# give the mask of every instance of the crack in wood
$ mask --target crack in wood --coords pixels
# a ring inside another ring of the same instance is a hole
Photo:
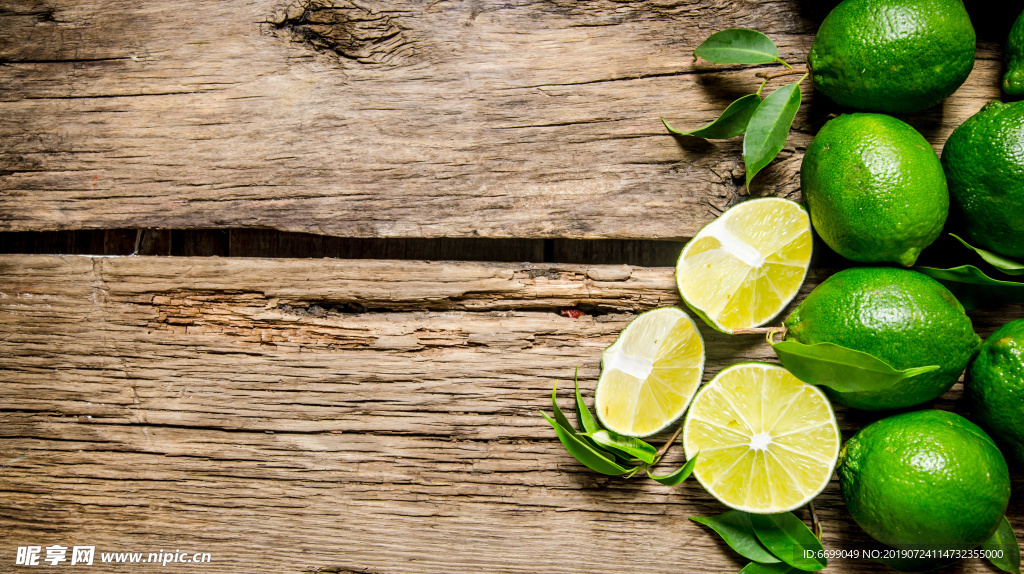
[[[362,64],[379,65],[399,65],[414,52],[412,44],[406,37],[406,30],[392,13],[356,4],[347,0],[303,0],[289,5],[266,23],[271,25],[275,31],[288,31],[293,42],[303,43],[319,52],[330,52],[344,59]]]

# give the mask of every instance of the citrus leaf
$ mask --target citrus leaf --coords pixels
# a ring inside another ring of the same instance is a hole
[[[696,463],[699,452],[697,452],[680,468],[674,472],[668,475],[653,475],[647,470],[648,477],[664,485],[673,486],[680,484],[690,476]]]
[[[800,570],[809,571],[821,570],[827,566],[827,559],[821,555],[824,549],[820,541],[806,525],[803,521],[790,512],[778,514],[749,514],[750,521],[757,538],[771,553],[782,561]],[[811,551],[812,556],[805,556],[805,550]]]
[[[596,432],[602,429],[585,403],[580,393],[577,380],[575,387],[575,393],[577,421],[581,429],[586,433],[591,433]]]
[[[577,432],[573,427],[557,404],[557,382],[553,385],[552,396],[552,403],[554,419],[557,423],[567,431],[575,435]]]
[[[780,87],[762,101],[754,112],[748,123],[743,142],[743,155],[746,172],[746,184],[748,188],[754,176],[771,162],[784,147],[792,124],[801,101],[799,82]]]
[[[971,310],[986,307],[991,307],[1024,302],[1024,283],[1020,282],[998,280],[990,277],[976,267],[969,265],[963,265],[955,268],[942,269],[927,267],[915,267],[914,270],[930,276],[938,281],[951,291],[967,310]]]
[[[555,430],[559,439],[568,452],[580,462],[592,470],[606,475],[619,476],[631,471],[619,465],[592,447],[571,431],[563,427],[545,413],[541,412],[542,415]]]
[[[1012,260],[982,249],[974,247],[958,236],[954,234],[949,234],[968,249],[978,254],[981,258],[1001,272],[1010,275],[1024,275],[1024,265]]]
[[[755,562],[750,562],[740,572],[740,574],[792,574],[802,572],[801,570],[792,567],[784,563],[770,563],[766,564]]]
[[[1013,528],[1004,516],[994,534],[981,544],[981,549],[987,552],[986,558],[995,566],[1004,571],[1017,574],[1021,574],[1021,564],[1020,549]]]
[[[690,135],[707,139],[728,139],[743,134],[746,129],[751,117],[758,107],[761,101],[760,97],[756,94],[749,94],[738,99],[730,104],[716,120],[702,127],[689,131],[681,131],[672,127],[666,120],[662,119],[663,123],[670,132],[677,135]]]
[[[600,430],[586,435],[600,446],[605,448],[614,450],[636,458],[648,464],[652,464],[657,454],[657,449],[651,445],[640,439],[633,437],[626,436],[606,430]]]
[[[762,33],[748,29],[727,29],[715,33],[710,36],[694,51],[694,55],[713,63],[734,64],[765,64],[779,60],[778,49],[772,40]]]
[[[800,380],[811,384],[829,387],[839,392],[877,391],[888,388],[905,379],[939,369],[939,365],[934,365],[898,370],[873,355],[831,343],[821,343],[809,345],[789,340],[771,344],[782,365]]]
[[[707,526],[719,534],[729,547],[742,556],[757,563],[779,563],[779,559],[772,555],[758,539],[754,531],[747,513],[736,510],[731,510],[715,517],[690,517],[690,519],[700,524]]]

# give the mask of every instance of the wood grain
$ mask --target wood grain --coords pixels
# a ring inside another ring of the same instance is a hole
[[[0,256],[0,509],[0,562],[11,565],[16,545],[95,544],[98,551],[155,552],[161,549],[212,553],[210,564],[169,566],[166,571],[211,573],[270,572],[413,573],[460,572],[736,572],[743,566],[731,551],[687,517],[724,511],[695,481],[669,488],[650,481],[607,478],[583,469],[564,451],[537,412],[548,409],[552,384],[570,381],[577,366],[584,394],[591,395],[602,350],[638,311],[678,303],[670,268],[295,259],[7,256]],[[870,542],[848,518],[834,482],[817,501],[828,548],[866,548]],[[760,337],[728,337],[703,328],[709,355],[706,378],[734,361],[770,359],[771,352]],[[1024,310],[1019,306],[973,316],[983,336]],[[829,572],[883,572],[883,567],[858,561],[833,560]],[[874,416],[837,409],[845,436]],[[950,572],[992,572],[979,561],[966,561]],[[1022,502],[1014,497],[1009,517],[1021,532]],[[103,572],[135,572],[151,566],[105,565]],[[957,388],[938,404],[959,409]],[[575,320],[559,313],[567,306],[588,312]],[[808,290],[827,274],[818,271],[804,288]],[[678,447],[667,464],[679,464]]]
[[[318,0],[289,5],[272,0],[174,0],[150,4],[118,0],[0,0],[0,230],[253,227],[351,237],[460,237],[677,239],[687,237],[745,195],[739,140],[707,142],[669,137],[658,120],[664,116],[680,127],[696,127],[712,119],[733,99],[756,88],[755,70],[693,61],[692,49],[713,31],[729,27],[753,27],[771,35],[789,61],[802,62],[825,10],[820,3],[794,0],[542,1],[455,0],[442,2]],[[975,69],[967,83],[942,106],[908,119],[939,148],[953,128],[999,94],[1000,44],[982,40]],[[804,85],[805,104],[781,158],[751,188],[754,195],[799,196],[798,168],[806,144],[835,107]]]

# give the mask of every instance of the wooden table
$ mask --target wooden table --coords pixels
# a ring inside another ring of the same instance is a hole
[[[577,367],[585,395],[592,396],[601,352],[638,311],[680,303],[670,267],[474,262],[470,259],[505,259],[487,250],[510,249],[536,262],[554,258],[542,241],[684,241],[724,209],[746,198],[739,140],[707,142],[669,137],[658,119],[692,127],[707,122],[737,96],[756,89],[755,69],[695,62],[691,51],[710,32],[748,26],[770,34],[789,62],[802,62],[827,7],[800,0],[694,1],[455,0],[447,2],[311,0],[289,4],[263,0],[0,0],[0,231],[174,229],[272,230],[378,241],[432,240],[453,260],[0,255],[0,571],[15,571],[17,546],[96,545],[96,571],[412,573],[465,572],[737,572],[744,563],[710,532],[687,519],[725,511],[693,480],[676,487],[595,475],[571,459],[542,418],[556,380],[568,386]],[[1002,45],[1012,9],[973,14],[979,31],[978,59],[969,81],[942,106],[907,118],[939,149],[952,129],[998,94]],[[785,150],[752,186],[748,195],[799,198],[799,166],[805,146],[836,107],[804,85],[805,102]],[[827,549],[864,548],[871,542],[848,517],[835,481],[817,501]],[[732,362],[774,358],[760,337],[730,337],[702,329],[708,348],[707,379]],[[99,564],[101,552],[176,552],[210,553],[204,564]],[[982,336],[1024,312],[1020,305],[971,315]],[[845,437],[878,416],[836,408]],[[863,561],[833,560],[829,572],[886,572]],[[993,572],[982,561],[964,561],[949,572]],[[1023,535],[1021,497],[1015,495],[1008,516]],[[959,410],[959,385],[936,404]],[[804,294],[829,274],[818,267],[804,285]],[[676,447],[666,465],[682,460]]]

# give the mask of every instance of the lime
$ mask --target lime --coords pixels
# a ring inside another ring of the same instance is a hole
[[[604,427],[620,434],[631,436],[648,436],[664,429],[677,420],[686,409],[702,378],[705,357],[703,341],[693,320],[678,308],[660,308],[642,314],[629,323],[614,343],[605,350],[602,356],[602,372],[598,382],[595,401],[598,418]]]
[[[992,439],[977,426],[960,416],[946,411],[922,410],[889,417],[868,425],[847,441],[843,448],[837,472],[845,502],[855,521],[873,538],[894,548],[937,549],[970,549],[983,542],[995,531],[1006,510],[1010,494],[1010,482],[1006,463]]]
[[[1006,103],[990,102],[956,129],[947,140],[942,155],[942,163],[948,179],[951,204],[951,215],[955,226],[961,228],[973,245],[1010,257],[1024,257],[1024,102]]]
[[[808,56],[808,62],[816,88],[838,104],[861,110],[891,113],[911,113],[931,107],[950,95],[966,80],[974,65],[976,37],[972,24],[961,0],[843,0],[822,22]]]
[[[906,123],[887,115],[856,113],[839,116],[827,122],[811,142],[804,157],[801,169],[801,188],[815,229],[828,246],[844,257],[858,262],[889,262],[909,266],[913,265],[921,251],[938,237],[947,217],[949,200],[945,177],[938,157],[924,137]]]
[[[762,198],[745,201],[731,208],[698,232],[684,247],[676,267],[677,286],[686,304],[709,325],[718,330],[731,333],[738,329],[762,325],[780,313],[796,294],[806,275],[812,250],[810,221],[805,210],[794,202],[779,198]]]
[[[1017,319],[1004,325],[985,340],[968,369],[965,379],[966,394],[975,420],[990,431],[1005,447],[1011,458],[1024,465],[1024,319]]]
[[[891,388],[877,391],[841,392],[825,389],[829,396],[846,405],[860,409],[877,410],[907,407],[934,399],[946,391],[957,381],[980,342],[962,306],[948,290],[932,278],[911,270],[880,268],[851,268],[838,272],[817,286],[785,320],[786,338],[805,344],[828,342],[873,355],[897,369],[938,365],[940,369],[904,379]]]
[[[807,503],[823,490],[831,478],[839,451],[840,434],[830,403],[818,387],[804,383],[780,366],[760,363],[742,363],[724,369],[696,394],[683,427],[683,443],[687,459],[700,454],[693,471],[696,478],[712,496],[731,508],[754,513],[780,513],[795,509]]]
[[[1024,95],[1024,11],[1017,18],[1010,31],[1005,52],[1006,64],[1007,69],[1003,81],[1003,90],[1008,94],[1014,96]]]

